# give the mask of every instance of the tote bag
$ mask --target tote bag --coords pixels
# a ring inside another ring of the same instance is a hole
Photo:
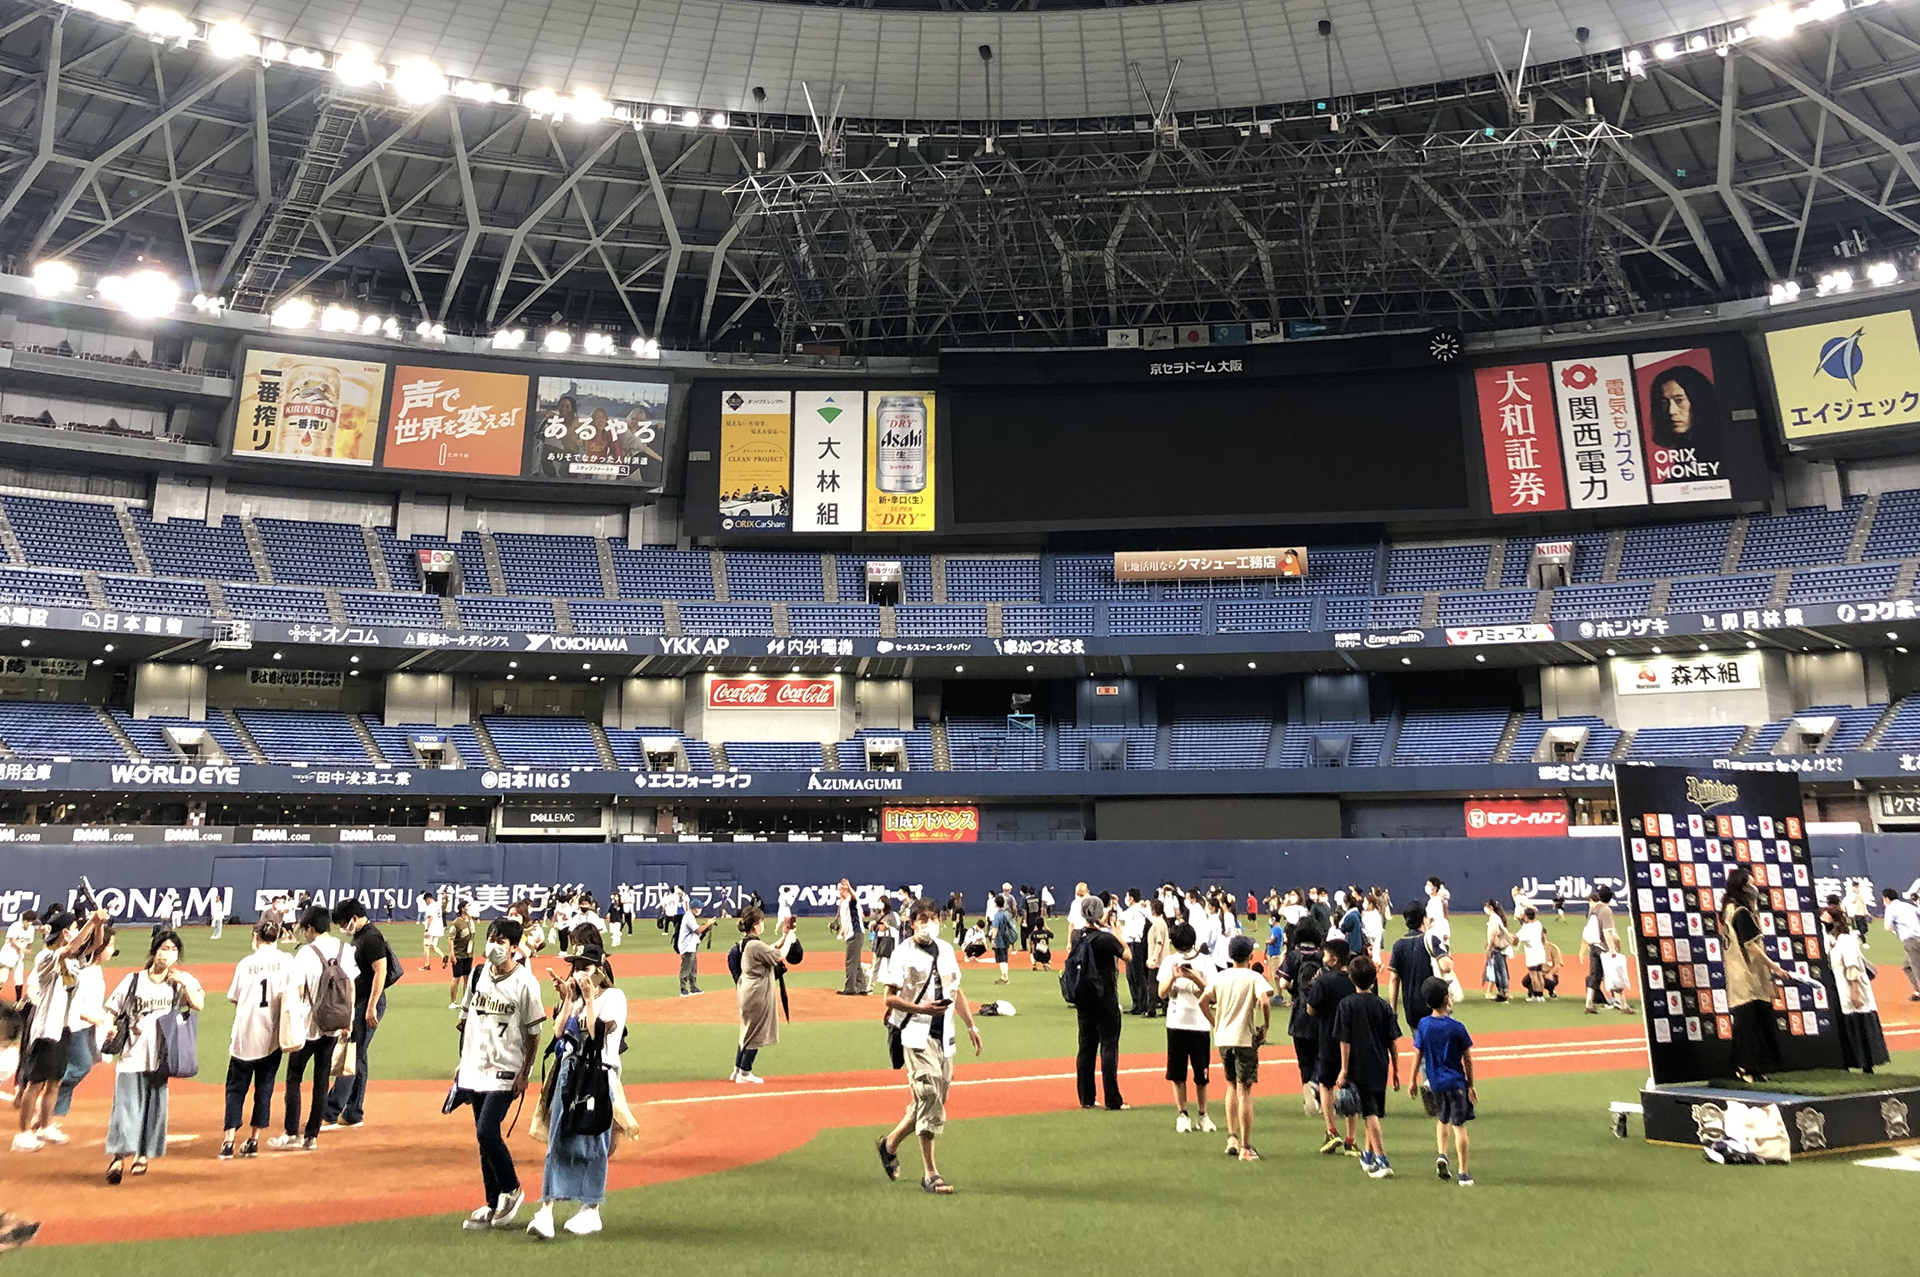
[[[184,993],[177,993],[174,1007],[156,1020],[154,1028],[157,1035],[158,1072],[168,1078],[193,1078],[199,1071],[197,1037],[197,1015],[185,1002]]]

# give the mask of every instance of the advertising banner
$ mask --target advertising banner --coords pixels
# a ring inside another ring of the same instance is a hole
[[[529,378],[522,375],[403,365],[396,367],[381,463],[383,469],[516,477],[522,473]]]
[[[375,426],[386,382],[385,363],[261,350],[248,350],[243,364],[233,449],[234,455],[364,466],[373,465],[376,439]]]
[[[875,532],[932,532],[935,527],[935,394],[930,391],[880,391],[867,394],[867,530]]]
[[[1646,478],[1634,402],[1632,373],[1628,356],[1616,355],[1553,363],[1552,368],[1570,506],[1577,510],[1647,504]]]
[[[955,807],[901,808],[888,806],[882,810],[882,841],[894,843],[969,843],[979,841],[979,808],[971,806]]]
[[[1696,657],[1650,657],[1635,659],[1616,659],[1611,662],[1616,692],[1622,695],[1657,693],[1757,690],[1762,686],[1760,652],[1744,652],[1737,654],[1702,654]]]
[[[837,684],[834,679],[724,677],[709,680],[707,705],[709,709],[832,709],[837,707]]]
[[[1301,578],[1307,573],[1307,552],[1305,547],[1270,547],[1258,549],[1216,551],[1115,552],[1113,573],[1116,580],[1200,580],[1220,578]]]
[[[1511,514],[1566,510],[1567,504],[1559,447],[1554,428],[1550,374],[1545,363],[1476,369],[1474,374],[1492,514]]]
[[[1911,311],[1896,310],[1870,316],[1777,330],[1765,335],[1780,420],[1789,444],[1920,423],[1920,348]]]
[[[1566,835],[1569,823],[1568,806],[1564,799],[1467,799],[1464,804],[1465,830],[1468,837],[1552,837]]]
[[[1731,499],[1734,491],[1728,469],[1728,422],[1716,385],[1711,353],[1705,348],[1643,353],[1633,355],[1636,400],[1641,412],[1649,488],[1654,504]]]
[[[527,459],[526,477],[557,480],[620,484],[631,489],[658,492],[666,481],[668,384],[661,382],[555,376],[538,378],[533,446]]]
[[[1741,866],[1751,871],[1759,905],[1751,915],[1766,955],[1793,977],[1774,984],[1771,1013],[1785,1070],[1843,1067],[1824,938],[1817,922],[1818,892],[1802,820],[1799,780],[1791,774],[1659,766],[1619,767],[1615,781],[1633,931],[1622,943],[1637,953],[1653,1079],[1661,1083],[1706,1081],[1730,1076],[1735,1028],[1725,962],[1725,927],[1721,917],[1728,875]]]
[[[792,491],[798,496],[793,515],[793,530],[800,532],[861,532],[865,513],[862,484],[864,469],[864,399],[861,391],[799,392],[794,394]]]
[[[792,429],[790,393],[785,391],[723,390],[719,465],[719,510],[723,531],[788,531],[792,520],[791,455]]]

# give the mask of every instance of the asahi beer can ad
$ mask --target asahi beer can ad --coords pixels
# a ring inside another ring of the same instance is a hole
[[[869,531],[933,531],[935,526],[935,395],[928,391],[885,391],[867,394],[868,445],[867,526]]]
[[[374,423],[388,372],[384,363],[250,349],[243,365],[233,448],[236,455],[372,466],[376,441]]]

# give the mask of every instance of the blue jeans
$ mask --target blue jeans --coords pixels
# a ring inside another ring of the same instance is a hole
[[[343,1077],[334,1082],[327,1096],[325,1120],[356,1124],[364,1120],[364,1106],[368,1077],[370,1045],[377,1030],[368,1027],[365,1020],[365,1003],[356,1003],[351,1041],[356,1052],[356,1069],[353,1077]],[[376,1005],[376,1017],[384,1019],[387,1008],[387,998],[382,990]]]
[[[74,1092],[78,1084],[87,1076],[98,1061],[95,1051],[96,1038],[92,1028],[71,1034],[68,1064],[59,1087],[53,1112],[55,1117],[64,1117],[69,1113]]]

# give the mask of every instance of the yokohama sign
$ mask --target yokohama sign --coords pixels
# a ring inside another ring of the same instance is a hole
[[[837,707],[837,683],[831,679],[714,678],[708,685],[708,709],[833,709]]]
[[[1562,836],[1568,832],[1568,809],[1565,801],[1557,799],[1529,799],[1495,800],[1469,799],[1465,803],[1465,832],[1470,837],[1505,837]]]

